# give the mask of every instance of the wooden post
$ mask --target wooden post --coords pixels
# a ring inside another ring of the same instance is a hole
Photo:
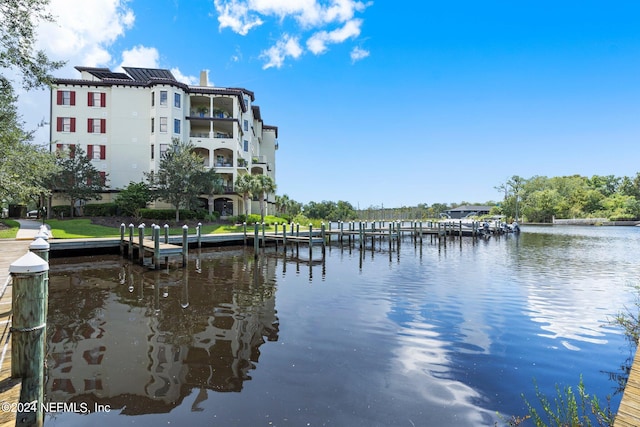
[[[156,224],[153,228],[154,244],[154,254],[153,258],[154,269],[158,270],[160,265],[159,259],[160,249],[160,226]]]
[[[312,257],[313,238],[312,228],[312,224],[310,223],[309,223],[309,260],[311,263]]]
[[[129,234],[128,251],[128,255],[130,260],[134,259],[133,258],[133,242],[134,230],[134,226],[131,222],[129,225]]]
[[[29,250],[37,255],[47,262],[49,261],[49,256],[50,244],[45,240],[41,238],[38,238],[32,242],[29,246]]]
[[[322,245],[322,249],[324,255],[326,248],[326,231],[324,222],[322,222],[321,225],[321,229]],[[330,224],[329,222],[329,226],[330,228]]]
[[[144,265],[144,234],[145,224],[143,223],[138,226],[138,232],[139,254],[139,259],[140,265]]]
[[[188,227],[185,223],[182,228],[183,232],[182,245],[182,249],[183,267],[186,267],[188,262],[188,253],[189,249],[188,244],[189,244],[188,239]]]
[[[247,226],[246,222],[247,221],[243,222],[243,240],[245,247],[247,243]]]
[[[286,234],[287,225],[285,222],[283,225],[283,250],[286,254],[286,245],[287,241]]]
[[[462,237],[462,221],[460,221],[459,224],[459,237]]]
[[[170,225],[166,224],[164,226],[164,240],[165,244],[168,244],[169,242],[169,226]]]
[[[263,248],[266,247],[265,227],[265,223],[263,221],[261,225],[262,229],[262,246]]]
[[[254,258],[258,259],[259,245],[259,224],[256,222],[254,226]]]
[[[29,252],[10,265],[9,272],[12,277],[12,312],[13,310],[11,333],[11,377],[16,378],[23,378],[19,401],[22,404],[36,402],[36,407],[32,409],[31,405],[26,405],[25,411],[18,412],[16,418],[21,424],[43,426],[43,415],[40,404],[44,402],[44,370],[46,339],[47,287],[49,264],[38,255]]]
[[[202,224],[200,223],[198,223],[197,228],[197,242],[199,250],[201,248],[202,238]]]
[[[123,256],[124,256],[125,232],[126,226],[124,223],[121,223],[120,228],[120,255]]]

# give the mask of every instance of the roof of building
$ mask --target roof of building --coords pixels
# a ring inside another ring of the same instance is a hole
[[[164,79],[166,80],[177,81],[173,75],[170,70],[165,69],[145,68],[127,67],[123,67],[127,74],[131,76],[134,80],[143,82],[147,82],[156,79]]]

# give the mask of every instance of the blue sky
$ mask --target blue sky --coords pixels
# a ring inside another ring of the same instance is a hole
[[[210,83],[223,87],[243,87],[254,92],[265,123],[280,127],[277,160],[278,194],[286,194],[298,201],[347,200],[357,207],[414,205],[420,203],[483,202],[502,198],[495,188],[513,175],[526,176],[598,175],[634,176],[640,169],[640,1],[506,1],[408,2],[335,0],[92,0],[51,0],[51,6],[59,24],[41,26],[39,43],[53,58],[69,60],[59,77],[77,77],[75,65],[111,67],[130,66],[169,68],[183,81],[196,84],[200,70],[208,68]],[[28,125],[49,116],[48,98],[42,94],[21,94],[22,115]]]

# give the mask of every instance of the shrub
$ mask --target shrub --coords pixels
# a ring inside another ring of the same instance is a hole
[[[175,209],[150,209],[146,208],[139,210],[139,215],[141,218],[162,220],[166,221],[170,221],[175,219]],[[180,221],[184,220],[203,219],[208,215],[207,211],[203,209],[193,210],[186,210],[182,209],[179,211]]]
[[[51,216],[53,217],[57,217],[61,218],[66,217],[70,217],[71,212],[70,207],[69,205],[59,205],[55,206],[51,206]]]
[[[83,207],[83,212],[84,216],[115,216],[117,213],[117,207],[115,203],[105,203],[103,204],[88,204]]]

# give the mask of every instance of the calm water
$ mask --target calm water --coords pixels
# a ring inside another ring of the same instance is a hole
[[[285,254],[270,247],[259,262],[241,248],[193,251],[188,269],[173,267],[160,273],[130,265],[117,256],[52,260],[48,334],[49,350],[46,392],[49,401],[106,406],[110,411],[84,414],[65,412],[47,415],[47,426],[101,425],[290,426],[470,426],[502,424],[510,415],[527,413],[521,392],[535,403],[534,378],[541,391],[553,398],[555,384],[576,386],[582,374],[588,393],[612,397],[611,406],[616,411],[620,400],[615,379],[632,353],[620,330],[608,324],[614,314],[634,306],[640,268],[637,258],[640,241],[640,227],[526,227],[521,236],[505,236],[488,240],[456,239],[441,245],[428,239],[417,245],[408,237],[390,252],[387,241],[367,242],[366,250],[333,244],[322,263],[320,249],[314,249],[311,263],[307,247]]]

